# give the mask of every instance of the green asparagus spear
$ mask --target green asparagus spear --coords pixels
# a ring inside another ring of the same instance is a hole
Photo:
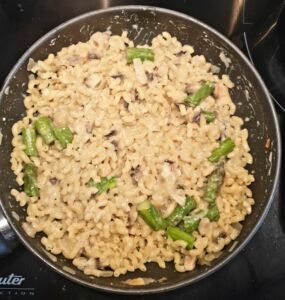
[[[185,216],[192,210],[196,207],[196,202],[194,198],[195,197],[191,197],[187,196],[186,199],[184,206],[177,205],[175,209],[172,212],[166,219],[167,223],[170,225],[174,226],[178,224],[183,218]]]
[[[117,177],[115,176],[113,176],[109,178],[105,177],[102,177],[100,182],[95,182],[94,180],[90,179],[87,183],[86,185],[89,187],[95,187],[98,189],[98,193],[100,194],[116,186]]]
[[[141,218],[154,230],[156,231],[160,230],[165,229],[167,224],[166,223],[165,221],[160,215],[156,208],[147,200],[143,201],[138,207],[138,213]]]
[[[24,175],[23,179],[24,181],[24,191],[26,195],[30,197],[37,196],[39,195],[39,190],[37,184],[37,170],[35,165],[31,164],[26,164],[24,167],[24,171],[23,169]]]
[[[192,235],[189,234],[177,227],[176,227],[171,226],[167,228],[167,233],[170,238],[175,241],[178,240],[182,240],[187,242],[187,248],[192,250],[195,239]]]
[[[213,205],[208,208],[208,213],[207,211],[206,217],[211,221],[216,221],[218,220],[220,215],[219,216],[219,211],[217,206],[216,205],[215,203],[214,205]]]
[[[204,200],[210,203],[214,203],[216,199],[220,188],[223,182],[225,174],[223,165],[220,165],[208,176],[204,191],[203,198]]]
[[[61,126],[63,127],[53,127],[53,132],[55,137],[63,148],[66,148],[68,144],[72,142],[73,138],[73,134],[69,128],[65,126]]]
[[[183,219],[183,223],[182,227],[186,232],[191,233],[196,230],[198,229],[199,224],[201,220],[201,219],[205,217],[207,213],[207,211],[201,211],[197,213],[193,213],[188,216],[185,216]]]
[[[218,148],[214,149],[211,154],[211,155],[208,159],[209,161],[213,163],[218,162],[221,157],[225,156],[231,152],[232,152],[235,146],[235,145],[234,141],[230,138],[227,138],[221,142]]]
[[[207,123],[210,123],[214,121],[216,117],[216,114],[214,112],[206,111],[202,111],[202,115],[203,114],[205,118]]]
[[[217,204],[214,204],[210,206],[209,207],[206,211],[202,211],[197,213],[193,213],[188,216],[185,216],[183,219],[183,224],[181,227],[185,232],[190,233],[198,229],[199,224],[202,218],[208,218],[211,222],[213,221],[217,221],[219,218],[219,211],[216,205]]]
[[[147,60],[154,61],[154,53],[151,49],[143,48],[128,48],[127,51],[127,63],[129,64],[133,62],[133,59],[138,58],[142,60],[142,61]]]
[[[185,103],[195,107],[197,106],[205,99],[210,95],[212,94],[215,88],[214,84],[209,82],[206,82],[202,84],[202,85],[196,92],[191,95],[190,95],[185,99]]]
[[[45,116],[40,116],[35,122],[35,126],[36,130],[41,136],[46,144],[51,144],[55,139],[54,133],[53,130],[52,122],[49,118]]]
[[[36,146],[36,134],[35,130],[32,127],[22,128],[22,139],[25,146],[25,153],[29,156],[37,156],[38,154],[38,152]]]

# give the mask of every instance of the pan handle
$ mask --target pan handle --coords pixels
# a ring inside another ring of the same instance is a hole
[[[15,233],[12,229],[7,220],[3,214],[3,213],[0,207],[0,257],[3,257],[12,251],[19,243],[18,239]]]

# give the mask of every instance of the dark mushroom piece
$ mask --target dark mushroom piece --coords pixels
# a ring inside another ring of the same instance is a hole
[[[177,53],[176,52],[175,56],[179,57],[186,54],[188,52],[184,51],[181,51]]]
[[[133,183],[135,186],[138,183],[142,175],[141,169],[140,165],[139,165],[134,168],[133,166],[130,171],[130,176],[132,177]]]
[[[87,56],[88,59],[91,60],[95,59],[99,59],[102,57],[99,55],[97,54],[99,53],[89,52]]]
[[[114,147],[115,148],[115,152],[118,152],[119,148],[118,142],[116,140],[112,140],[111,143]]]
[[[137,89],[136,88],[134,93],[135,101],[139,101],[140,100],[139,93]]]
[[[148,71],[145,72],[145,73],[147,77],[148,81],[153,81],[154,77],[154,74]]]
[[[90,134],[92,133],[94,126],[94,122],[87,122],[85,126],[86,132]]]
[[[198,82],[191,82],[193,83],[188,83],[185,88],[185,92],[188,94],[191,94],[195,92],[199,89],[200,85]]]
[[[40,113],[38,112],[40,111],[37,111],[33,112],[32,116],[33,114],[33,117],[38,117]]]
[[[169,164],[173,164],[175,162],[167,159],[166,159],[163,161]]]
[[[104,136],[107,138],[109,138],[116,135],[117,133],[117,131],[116,130],[112,130],[107,134]]]
[[[56,185],[57,184],[59,180],[55,177],[53,177],[49,179],[49,181],[52,185]]]
[[[128,111],[129,105],[129,103],[124,100],[123,99],[123,104],[125,109]]]
[[[184,186],[180,184],[179,183],[176,187],[176,189],[180,189],[184,190]]]
[[[218,239],[223,239],[227,237],[227,235],[224,231],[222,232],[218,235]]]
[[[68,64],[72,66],[76,66],[75,65],[80,62],[80,56],[76,55],[73,55],[67,58],[67,60]]]
[[[199,112],[195,113],[192,119],[192,122],[197,123],[200,121],[201,113],[202,112]]]
[[[111,75],[111,78],[116,79],[118,78],[122,80],[123,78],[124,80],[124,75],[122,74],[118,74],[114,75]]]

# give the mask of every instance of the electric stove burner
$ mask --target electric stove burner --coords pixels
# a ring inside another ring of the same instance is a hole
[[[285,1],[284,1],[262,25],[257,27],[244,36],[247,44],[247,48],[250,57],[253,63],[263,78],[276,103],[280,106],[281,109],[285,111],[285,33]]]

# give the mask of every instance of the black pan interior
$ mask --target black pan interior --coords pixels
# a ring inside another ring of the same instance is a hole
[[[265,88],[257,75],[252,68],[230,44],[218,34],[202,24],[184,15],[162,9],[135,7],[124,7],[92,12],[77,18],[62,25],[48,34],[35,44],[22,58],[9,76],[2,90],[0,108],[0,128],[3,135],[0,151],[0,186],[2,206],[13,227],[21,236],[22,240],[35,254],[39,256],[55,269],[66,276],[86,285],[108,291],[128,293],[144,293],[171,289],[200,279],[226,262],[243,246],[254,232],[264,216],[272,199],[272,192],[275,187],[280,158],[278,128],[273,108]],[[55,262],[46,254],[40,242],[40,234],[34,239],[29,238],[21,228],[21,223],[25,218],[25,208],[20,207],[10,195],[10,189],[17,186],[9,163],[11,148],[11,126],[24,115],[23,97],[25,93],[28,80],[27,64],[30,57],[35,60],[43,59],[50,53],[55,53],[63,47],[82,41],[87,41],[93,32],[111,30],[113,34],[121,34],[123,30],[127,30],[131,39],[137,44],[149,43],[153,37],[165,30],[183,43],[193,45],[197,54],[204,54],[206,59],[221,68],[221,73],[228,73],[237,86],[231,91],[232,97],[237,106],[237,115],[248,119],[244,126],[250,130],[249,142],[255,163],[249,169],[254,173],[256,180],[251,186],[256,202],[252,214],[245,220],[243,230],[237,240],[239,245],[230,253],[231,244],[226,248],[221,256],[210,266],[201,266],[189,273],[179,273],[175,272],[172,264],[168,264],[166,269],[161,269],[153,264],[149,264],[147,273],[137,271],[118,278],[96,278],[88,277],[74,267],[70,262],[60,255]],[[158,280],[164,277],[168,280],[162,283],[156,282],[144,287],[129,287],[124,284],[124,280],[138,276],[154,278]],[[232,60],[228,69],[219,57],[221,51]],[[73,270],[71,274],[62,268],[66,265]],[[13,210],[20,218],[19,222],[12,215]],[[265,145],[270,138],[270,147],[266,150]]]

